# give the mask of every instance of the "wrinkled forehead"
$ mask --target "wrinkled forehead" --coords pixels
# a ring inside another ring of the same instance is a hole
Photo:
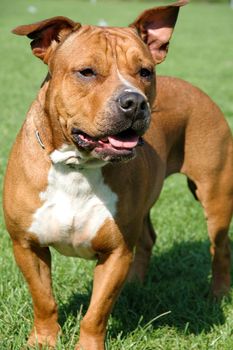
[[[120,66],[128,62],[134,65],[142,64],[147,65],[153,65],[153,60],[147,47],[138,35],[136,30],[132,28],[126,28],[88,26],[84,26],[69,36],[62,45],[62,53],[69,59],[69,63],[78,58],[79,64],[83,64],[88,65],[89,63],[93,64],[105,61],[105,64],[113,64],[113,60]]]

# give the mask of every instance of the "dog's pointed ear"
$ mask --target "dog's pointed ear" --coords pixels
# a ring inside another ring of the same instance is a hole
[[[173,32],[179,12],[179,8],[187,4],[189,0],[181,0],[177,2],[167,6],[156,7],[145,11],[129,26],[131,27],[135,27],[142,39],[148,46],[150,50],[156,64],[161,63],[165,58],[167,54],[169,42]]]
[[[19,26],[12,30],[13,33],[19,35],[25,35],[31,39],[32,39],[31,46],[33,54],[44,61],[47,64],[52,52],[53,52],[58,43],[62,41],[68,34],[82,26],[78,23],[77,23],[66,17],[58,16],[48,19],[32,24]]]

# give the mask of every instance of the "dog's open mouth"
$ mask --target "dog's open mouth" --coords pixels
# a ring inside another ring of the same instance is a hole
[[[72,129],[72,136],[74,141],[78,147],[86,151],[94,151],[94,153],[104,159],[109,158],[106,160],[115,160],[112,158],[130,158],[134,155],[134,151],[137,146],[143,144],[143,139],[132,129],[130,128],[126,130],[119,133],[115,135],[108,136],[101,138],[96,138],[92,137],[87,134],[76,129]]]

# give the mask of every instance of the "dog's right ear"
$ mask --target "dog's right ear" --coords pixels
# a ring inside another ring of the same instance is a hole
[[[52,53],[56,47],[58,43],[62,41],[69,34],[73,31],[81,27],[81,24],[77,23],[66,17],[59,16],[48,19],[32,24],[19,26],[12,30],[13,33],[19,35],[25,35],[31,39],[32,39],[31,46],[33,54],[42,60],[47,64]]]
[[[135,28],[142,39],[147,45],[151,53],[154,60],[155,64],[161,63],[166,57],[168,50],[169,42],[171,38],[177,19],[180,7],[186,5],[188,2],[188,0],[178,0],[177,2],[166,6],[155,7],[145,11],[129,26]]]

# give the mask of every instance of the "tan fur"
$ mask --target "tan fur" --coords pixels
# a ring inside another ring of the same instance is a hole
[[[11,152],[4,184],[4,209],[6,225],[13,241],[15,258],[29,286],[33,301],[34,313],[34,324],[28,343],[33,346],[36,342],[54,347],[60,327],[57,322],[57,307],[52,293],[49,248],[41,246],[38,236],[29,231],[36,211],[44,204],[41,195],[48,187],[48,174],[51,167],[50,155],[65,144],[74,145],[71,133],[73,126],[93,137],[99,138],[117,133],[122,121],[114,110],[117,95],[123,86],[119,74],[145,96],[152,112],[150,127],[144,136],[145,145],[136,149],[136,157],[127,162],[110,163],[101,168],[104,182],[117,197],[116,214],[113,219],[106,219],[90,243],[98,261],[94,275],[94,286],[89,308],[81,323],[80,338],[75,350],[103,350],[108,317],[130,269],[129,278],[144,278],[155,238],[155,234],[149,218],[149,211],[160,194],[165,177],[180,171],[189,178],[197,196],[204,208],[211,244],[213,279],[212,291],[215,296],[220,296],[228,291],[230,286],[230,248],[227,234],[233,211],[233,143],[231,133],[219,108],[200,90],[179,79],[164,77],[148,80],[143,79],[137,74],[141,66],[151,67],[166,57],[167,45],[159,44],[157,38],[161,33],[167,35],[167,25],[170,29],[165,43],[168,44],[178,12],[177,8],[187,2],[181,1],[174,5],[144,12],[134,23],[132,28],[103,28],[88,26],[81,27],[71,20],[62,17],[16,28],[14,32],[21,35],[27,35],[34,40],[34,54],[49,64],[49,74],[30,110]],[[162,24],[153,28],[153,41],[156,37],[156,45],[149,51],[150,45],[147,41],[147,27],[144,22],[148,15],[153,23],[154,18]],[[86,67],[93,67],[100,74],[88,81],[75,74]],[[80,151],[84,168],[96,159],[94,153]],[[35,135],[38,130],[44,149]],[[92,169],[103,164],[98,159]],[[133,252],[136,245],[136,251],[133,264]]]

